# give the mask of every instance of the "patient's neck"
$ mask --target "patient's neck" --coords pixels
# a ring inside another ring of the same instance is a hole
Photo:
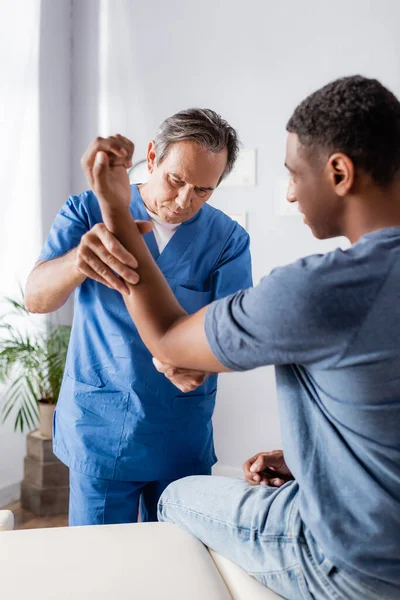
[[[367,194],[361,194],[352,196],[348,198],[343,220],[343,234],[353,243],[357,242],[365,234],[389,227],[400,226],[400,181],[396,181],[397,182],[387,188],[381,188],[375,187],[369,190]]]

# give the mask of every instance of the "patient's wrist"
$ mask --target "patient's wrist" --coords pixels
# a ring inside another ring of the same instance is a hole
[[[133,226],[138,231],[128,207],[111,205],[100,201],[101,210],[104,223],[109,231],[118,237],[121,235],[122,231],[125,231],[128,226],[131,230]]]

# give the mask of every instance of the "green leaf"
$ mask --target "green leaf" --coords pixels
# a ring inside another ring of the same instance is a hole
[[[2,422],[4,423],[12,410],[13,410],[14,406],[15,405],[11,404],[8,409],[8,410],[5,411],[3,416],[2,417]]]
[[[31,318],[24,305],[23,291],[20,286],[20,298],[16,299],[7,297],[3,301],[13,309],[7,315],[18,316],[18,327],[13,324],[11,319],[4,320],[4,315],[0,327],[0,382],[8,384],[5,397],[5,402],[1,410],[3,423],[15,410],[15,428],[22,431],[26,427],[34,426],[38,417],[38,400],[43,398],[52,403],[57,403],[63,377],[71,329],[68,325],[50,325],[35,327],[31,324],[25,331],[21,317],[32,323]]]

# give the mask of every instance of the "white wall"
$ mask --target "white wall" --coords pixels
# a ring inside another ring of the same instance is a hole
[[[72,146],[72,46],[72,0],[41,0],[40,39],[40,75],[39,79],[40,101],[40,167],[42,240],[45,237],[59,209],[71,192]],[[70,323],[72,316],[72,302],[71,302],[50,317],[54,322]]]
[[[72,75],[70,95],[71,99],[71,188],[69,193],[77,194],[86,189],[87,183],[80,166],[80,158],[89,144],[99,133],[99,63],[100,59],[99,42],[99,36],[100,0],[71,0],[72,8],[72,32],[73,36],[72,51]]]
[[[203,0],[199,2],[152,0],[42,0],[43,19],[41,55],[41,134],[43,198],[41,220],[45,230],[69,193],[78,193],[87,186],[78,161],[90,140],[98,134],[123,133],[135,141],[137,158],[143,158],[148,140],[152,138],[159,123],[167,116],[189,106],[210,107],[218,111],[238,129],[244,145],[258,150],[258,185],[253,188],[223,188],[215,193],[213,204],[227,211],[247,211],[256,281],[275,266],[293,260],[299,256],[332,248],[336,242],[317,243],[298,218],[278,217],[275,211],[277,181],[286,176],[283,167],[286,122],[295,106],[308,93],[336,77],[357,72],[379,78],[400,96],[400,43],[397,33],[400,11],[398,0],[338,0],[334,3],[318,0],[274,2],[266,0]],[[249,373],[222,376],[215,418],[216,444],[222,470],[235,472],[246,458],[258,451],[279,446],[280,439],[273,369],[265,368]],[[0,487],[6,479],[11,484],[21,478],[23,447],[16,436],[2,427],[0,431],[0,457],[8,454],[14,467],[6,474],[5,462],[0,458]],[[24,249],[24,260],[31,265],[37,251]],[[26,222],[32,236],[35,219]],[[4,29],[17,30],[3,19]],[[71,311],[67,308],[62,319],[70,318]],[[4,224],[4,190],[2,210]]]
[[[275,206],[277,181],[285,177],[284,167],[285,125],[297,103],[313,90],[339,76],[358,73],[379,78],[400,96],[400,43],[397,30],[400,17],[400,4],[395,0],[338,0],[334,3],[318,0],[274,2],[263,0],[203,0],[197,3],[178,0],[172,3],[157,1],[102,0],[102,54],[101,75],[102,135],[120,132],[135,140],[138,159],[143,157],[147,142],[153,135],[158,124],[168,115],[188,106],[210,107],[221,113],[239,132],[244,145],[258,150],[258,185],[253,188],[220,189],[214,195],[212,204],[227,211],[247,211],[256,281],[275,266],[289,262],[302,255],[325,251],[336,246],[337,242],[316,242],[299,218],[277,216]],[[249,373],[222,376],[215,417],[216,444],[222,470],[238,468],[251,454],[279,446],[280,439],[273,368],[263,368]]]
[[[41,0],[42,9],[41,22],[41,73],[40,84],[42,211],[42,238],[44,239],[58,211],[70,194],[79,193],[88,187],[80,165],[80,158],[92,139],[99,133],[99,0]],[[50,316],[53,321],[67,324],[72,322],[73,308],[73,296],[64,307]]]

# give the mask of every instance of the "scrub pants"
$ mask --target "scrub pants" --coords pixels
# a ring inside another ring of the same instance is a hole
[[[266,586],[288,600],[399,600],[400,589],[374,579],[362,580],[338,568],[326,557],[301,518],[298,508],[298,485],[294,482],[288,482],[279,489],[266,486],[251,486],[242,480],[223,477],[202,477],[194,476],[175,481],[165,490],[159,502],[159,520],[176,523],[199,539],[207,546],[236,563]]]
[[[157,521],[157,503],[164,490],[173,480],[162,480],[147,482],[116,481],[89,476],[70,469],[69,526],[130,523],[137,522],[140,506],[140,517],[142,522],[148,522]],[[211,475],[211,469],[204,469],[204,475]]]
[[[143,482],[117,481],[91,477],[70,469],[69,526],[129,523],[137,522],[140,504],[140,517],[143,522],[157,521],[157,503],[163,491],[171,482],[170,480]]]

